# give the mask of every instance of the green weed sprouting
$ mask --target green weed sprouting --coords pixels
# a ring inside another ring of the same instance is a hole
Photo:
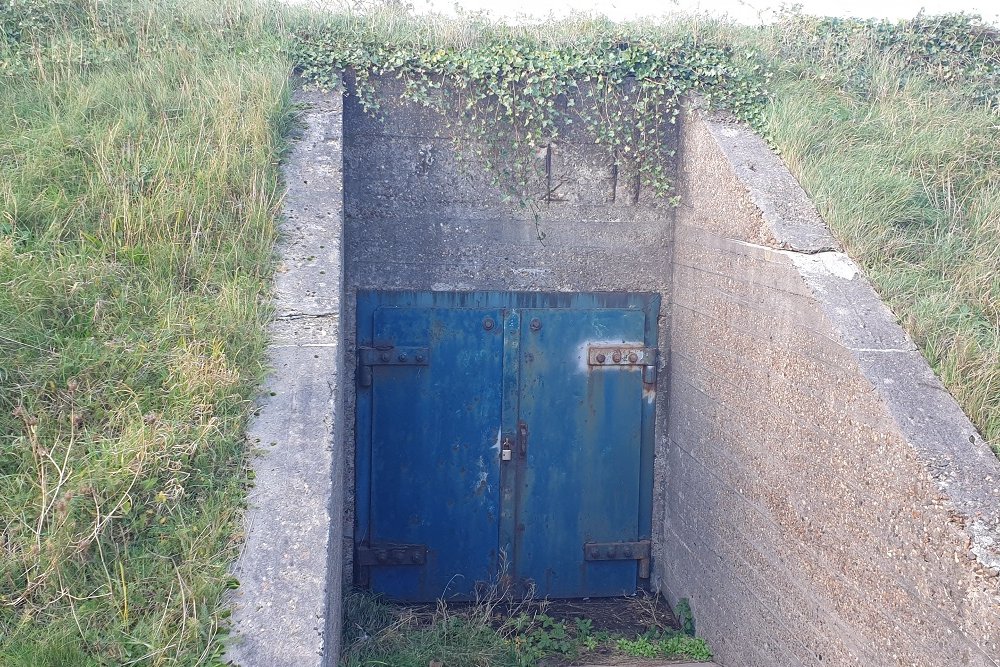
[[[344,624],[346,641],[341,661],[341,667],[360,667],[368,665],[391,665],[395,667],[424,667],[429,664],[460,665],[471,667],[533,667],[539,664],[576,664],[596,655],[604,657],[615,652],[627,656],[703,661],[711,659],[712,654],[706,642],[674,630],[653,625],[639,636],[625,636],[594,628],[592,619],[561,620],[544,613],[546,603],[524,599],[518,602],[502,596],[510,592],[494,588],[490,594],[471,604],[451,607],[440,599],[433,610],[393,606],[368,592],[351,591],[345,599]],[[625,606],[655,600],[649,597],[620,600]]]

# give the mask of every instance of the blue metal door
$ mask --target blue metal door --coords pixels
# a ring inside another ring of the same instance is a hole
[[[481,584],[504,578],[514,590],[552,597],[598,597],[630,593],[648,582],[649,566],[657,295],[597,294],[365,292],[359,295],[355,561],[358,582],[399,601],[425,601],[441,597],[469,599]]]

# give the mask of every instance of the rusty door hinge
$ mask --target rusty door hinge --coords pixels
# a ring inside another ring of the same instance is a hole
[[[604,368],[625,367],[641,367],[643,383],[656,383],[657,369],[657,348],[624,345],[620,346],[593,345],[588,347],[588,365],[592,367]]]
[[[356,549],[356,558],[359,565],[368,567],[373,566],[393,566],[412,565],[421,566],[427,563],[427,546],[422,544],[399,544],[377,543],[369,545],[359,545]]]
[[[429,348],[408,346],[404,347],[397,347],[390,345],[380,345],[373,347],[358,347],[358,384],[362,387],[370,387],[372,382],[372,367],[378,365],[417,366],[426,366],[429,362]]]
[[[587,542],[584,546],[585,561],[634,560],[638,561],[639,579],[648,579],[650,575],[651,543],[649,539],[632,542],[609,542],[603,543]]]

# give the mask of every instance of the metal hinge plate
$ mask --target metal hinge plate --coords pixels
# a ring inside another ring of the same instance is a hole
[[[632,542],[609,542],[603,543],[589,542],[584,544],[584,556],[587,561],[637,560],[639,564],[639,578],[648,579],[650,575],[651,543],[649,539]]]
[[[387,346],[378,346],[376,347],[359,347],[359,364],[368,366],[381,365],[427,365],[429,357],[429,348],[408,346],[403,347]]]
[[[399,544],[377,543],[370,545],[359,545],[356,550],[356,557],[359,565],[368,567],[373,566],[421,566],[426,564],[427,558],[427,546],[420,544]]]
[[[373,347],[358,347],[358,384],[362,387],[370,387],[372,382],[371,366],[384,366],[388,365],[403,366],[427,366],[429,362],[429,349],[425,347],[404,346],[400,347],[389,345],[381,345]]]
[[[594,345],[588,347],[588,365],[592,367],[642,367],[643,383],[656,383],[657,353],[656,348],[624,345],[620,346]]]
[[[655,364],[656,356],[656,349],[639,346],[603,346],[588,346],[588,365],[601,367],[624,366],[639,366]]]

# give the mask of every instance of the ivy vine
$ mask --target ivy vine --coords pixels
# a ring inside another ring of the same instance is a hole
[[[656,38],[610,30],[564,43],[553,43],[530,37],[487,34],[471,45],[459,46],[420,40],[394,42],[376,31],[345,30],[340,25],[300,30],[294,36],[294,58],[301,76],[309,83],[327,88],[344,82],[368,112],[376,113],[381,105],[378,81],[398,79],[404,100],[434,109],[494,177],[493,181],[538,217],[540,206],[551,194],[540,182],[539,152],[559,141],[571,128],[582,126],[593,142],[606,150],[611,164],[632,169],[642,185],[673,204],[677,201],[670,170],[673,151],[667,134],[676,122],[683,96],[696,92],[709,106],[726,109],[739,119],[756,124],[766,101],[767,69],[762,58],[754,52],[738,52],[726,44],[702,43],[692,37]]]

